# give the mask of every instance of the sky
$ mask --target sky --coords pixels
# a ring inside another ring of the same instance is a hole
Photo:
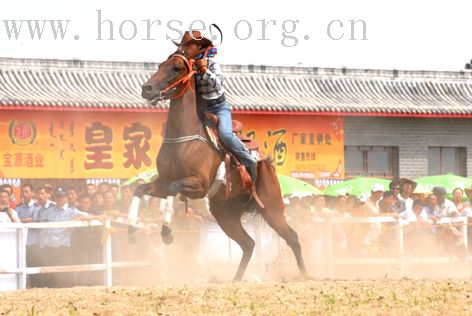
[[[379,69],[443,70],[460,71],[472,57],[472,1],[458,0],[441,1],[405,0],[387,1],[383,0],[271,1],[240,0],[236,1],[163,1],[153,0],[117,1],[105,0],[101,1],[15,0],[2,5],[0,12],[0,57],[130,61],[163,61],[175,48],[168,37],[177,39],[182,32],[190,28],[201,29],[205,35],[210,36],[209,25],[215,23],[222,29],[223,39],[218,46],[218,60],[224,64],[241,64]],[[64,38],[55,38],[49,20],[69,20]],[[32,19],[44,26],[41,39],[32,39],[29,24]],[[12,27],[13,22],[21,26],[16,39]]]

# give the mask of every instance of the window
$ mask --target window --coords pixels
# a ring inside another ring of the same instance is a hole
[[[362,175],[362,176],[381,177],[398,177],[399,172],[398,167],[399,156],[398,153],[398,147],[366,146],[345,146],[345,170],[346,178]]]
[[[450,173],[461,176],[467,176],[466,163],[466,147],[428,147],[428,175],[438,175]]]

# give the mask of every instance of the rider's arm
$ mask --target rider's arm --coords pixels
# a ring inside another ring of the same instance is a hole
[[[224,77],[223,73],[219,64],[215,62],[210,59],[208,63],[208,67],[206,71],[203,75],[203,79],[209,82],[210,86],[211,86],[219,91],[222,87],[224,82]]]

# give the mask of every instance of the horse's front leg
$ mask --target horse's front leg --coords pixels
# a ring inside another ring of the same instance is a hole
[[[136,225],[138,217],[139,207],[141,199],[144,195],[149,195],[161,198],[168,198],[167,185],[161,179],[157,178],[156,180],[150,183],[143,184],[139,186],[134,190],[134,194],[132,200],[128,209],[128,238],[130,243],[136,243],[136,233],[138,229]]]
[[[182,195],[193,199],[205,197],[208,191],[209,186],[208,183],[197,177],[188,177],[177,181],[173,181],[169,186],[167,190],[169,196],[167,198],[166,204],[163,209],[160,210],[164,212],[162,223],[161,236],[164,243],[168,244],[172,243],[173,239],[171,225],[171,221],[173,213],[172,202],[173,202],[173,198],[178,192]]]

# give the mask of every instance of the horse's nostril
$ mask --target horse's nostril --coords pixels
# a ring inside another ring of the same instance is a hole
[[[143,91],[147,91],[148,92],[152,90],[152,86],[150,85],[143,85],[142,87]]]

